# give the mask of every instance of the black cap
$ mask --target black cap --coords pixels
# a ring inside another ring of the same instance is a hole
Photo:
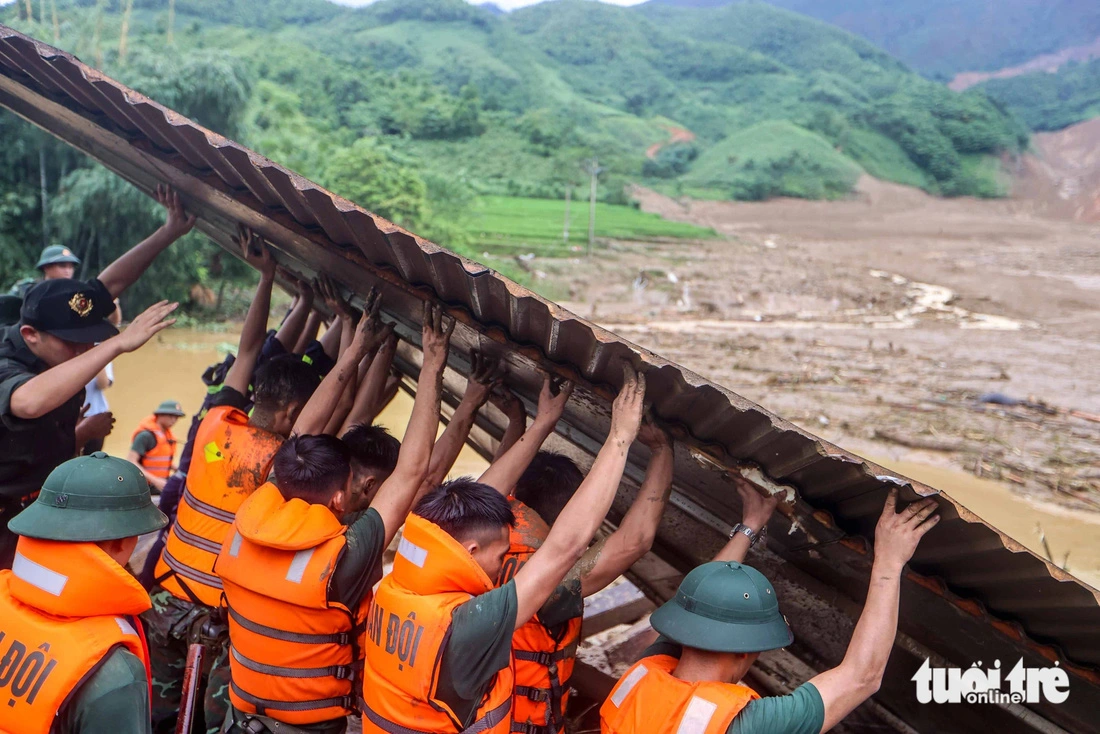
[[[118,334],[118,330],[105,320],[115,310],[115,304],[102,289],[82,281],[71,279],[50,279],[37,284],[26,292],[21,311],[21,322],[66,341],[81,343],[93,343],[103,341]]]

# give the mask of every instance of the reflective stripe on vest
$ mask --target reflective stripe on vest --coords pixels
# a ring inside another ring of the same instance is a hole
[[[483,570],[457,541],[435,524],[413,513],[406,520],[403,537],[408,541],[396,555],[392,572],[381,580],[366,616],[362,701],[364,734],[393,734],[397,732],[430,732],[437,734],[486,731],[490,734],[508,734],[514,682],[510,663],[494,673],[471,710],[464,705],[457,710],[439,695],[446,646],[456,608],[495,588]],[[467,675],[463,661],[455,661],[454,675]]]
[[[274,485],[266,482],[242,504],[215,566],[223,584],[229,619],[231,688],[230,699],[240,713],[265,715],[288,726],[304,726],[340,718],[353,712],[356,674],[359,667],[356,646],[356,610],[329,598],[329,586],[336,563],[346,545],[346,528],[328,508],[296,499],[286,500]]]
[[[694,695],[681,719],[676,734],[704,734],[718,707],[716,703],[701,698]]]
[[[637,662],[618,683],[600,709],[601,734],[726,734],[735,717],[750,703],[760,697],[753,690],[743,685],[709,681],[684,681],[672,675],[679,661],[668,655],[654,655]]]
[[[516,630],[513,636],[513,646],[515,661],[515,683],[512,714],[513,724],[512,731],[528,734],[556,734],[564,730],[569,694],[569,682],[573,670],[582,621],[580,616],[568,620],[551,630],[542,624],[536,616]],[[510,547],[505,559],[498,584],[512,578],[534,554],[550,529],[535,511],[513,498],[510,503],[517,522],[510,532]]]
[[[509,699],[496,708],[488,712],[465,729],[459,734],[478,734],[489,730],[501,723],[505,720],[510,712],[511,700]],[[360,703],[363,715],[374,725],[390,734],[434,734],[431,732],[409,728],[386,719],[370,708],[362,699]]]
[[[19,538],[12,569],[0,571],[0,732],[50,732],[57,721],[57,713],[81,683],[117,649],[125,649],[141,660],[147,677],[148,658],[138,622],[123,616],[129,608],[136,614],[148,598],[137,582],[93,543],[72,543]],[[97,614],[90,609],[110,609],[115,611]],[[136,695],[131,704],[138,706]]]
[[[235,682],[231,681],[231,690],[236,696],[252,705],[257,709],[257,713],[262,716],[267,715],[269,711],[292,712],[306,712],[323,709],[332,708],[351,709],[354,704],[353,696],[338,697],[305,701],[280,701],[262,698],[253,695],[241,690]]]
[[[162,554],[154,572],[162,587],[181,600],[196,602],[211,607],[221,607],[223,586],[213,570],[215,561],[239,507],[266,480],[274,455],[284,439],[278,435],[250,426],[245,412],[228,406],[217,406],[207,411],[194,436],[194,447],[176,519],[169,531]]]
[[[147,471],[155,477],[166,479],[171,475],[176,442],[170,430],[162,427],[158,424],[155,415],[149,415],[137,428],[131,438],[131,442],[142,432],[147,431],[153,434],[156,444],[143,455],[139,457],[139,464]]]

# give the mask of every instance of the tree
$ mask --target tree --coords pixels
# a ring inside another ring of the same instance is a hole
[[[327,188],[381,216],[407,228],[416,228],[424,222],[427,208],[425,183],[413,170],[401,163],[391,151],[371,138],[361,138],[349,147],[335,151],[328,160],[322,179]]]

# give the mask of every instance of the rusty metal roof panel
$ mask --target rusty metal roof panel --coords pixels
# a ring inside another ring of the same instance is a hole
[[[269,160],[190,121],[95,71],[71,56],[0,25],[0,104],[96,159],[147,193],[163,182],[178,188],[202,231],[229,251],[238,221],[250,225],[274,244],[280,263],[299,276],[325,272],[361,297],[373,286],[382,289],[385,311],[407,343],[417,345],[422,300],[439,298],[457,320],[449,366],[456,375],[468,370],[471,349],[498,354],[509,364],[509,384],[533,410],[544,369],[579,383],[551,444],[587,466],[607,434],[610,400],[621,381],[621,359],[648,373],[653,412],[678,440],[673,500],[660,526],[652,560],[637,563],[631,576],[651,597],[666,599],[675,582],[668,565],[683,573],[711,556],[741,512],[729,473],[739,473],[774,491],[792,490],[772,525],[768,545],[750,559],[773,579],[797,639],[790,649],[762,658],[763,670],[784,681],[783,669],[822,670],[840,662],[868,584],[874,526],[888,489],[899,486],[906,501],[936,492],[817,438],[739,396],[541,298],[486,267],[460,257],[338,197]],[[881,692],[844,724],[847,731],[971,731],[1100,732],[1100,608],[1097,591],[1031,553],[959,505],[946,492],[939,495],[943,520],[924,540],[904,579],[899,635]],[[1071,674],[1071,696],[1062,705],[919,706],[910,677],[925,658],[965,668],[980,660],[1043,666],[1056,662]],[[644,473],[645,451],[636,446],[610,520],[621,519]],[[490,407],[479,419],[478,432],[489,442],[502,433],[506,418]],[[404,347],[398,363],[407,374],[416,375],[418,354]]]

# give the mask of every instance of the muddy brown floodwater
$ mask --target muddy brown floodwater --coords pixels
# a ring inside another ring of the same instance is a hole
[[[235,350],[240,334],[236,331],[213,332],[202,330],[174,328],[163,332],[152,342],[136,352],[124,355],[114,363],[115,385],[107,391],[107,397],[116,421],[114,430],[105,443],[105,450],[112,455],[126,457],[135,427],[164,399],[178,400],[188,414],[177,425],[176,436],[179,441],[184,441],[194,412],[201,404],[206,389],[200,378],[206,367],[222,360],[229,349]],[[403,437],[413,402],[407,394],[401,392],[376,420],[399,438]],[[473,450],[465,448],[451,473],[456,476],[464,474],[479,475],[487,465]]]

